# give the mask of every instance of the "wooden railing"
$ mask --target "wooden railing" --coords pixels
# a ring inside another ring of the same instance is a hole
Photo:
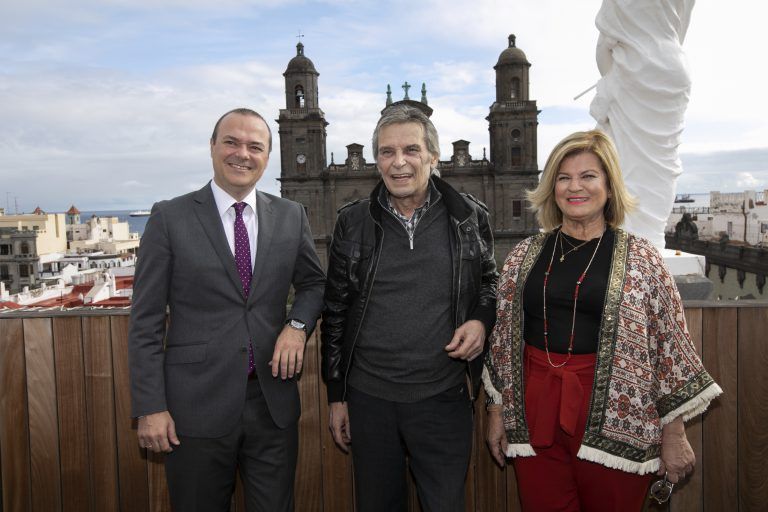
[[[127,311],[87,312],[0,312],[0,472],[2,494],[0,512],[35,511],[169,511],[162,456],[149,455],[137,446],[135,426],[130,417],[127,354]],[[758,305],[695,303],[685,306],[689,327],[706,366],[725,392],[704,416],[687,424],[688,435],[697,455],[697,468],[690,478],[676,489],[670,503],[662,507],[647,506],[647,510],[692,511],[765,511],[768,495],[768,304]],[[319,350],[315,336],[307,343],[307,361],[300,385],[303,410],[300,422],[300,445],[296,484],[296,511],[353,511],[351,458],[335,448],[327,427],[328,414],[324,386],[319,376]],[[468,511],[519,511],[514,472],[510,466],[503,472],[492,463],[483,440],[485,414],[477,407],[473,455],[466,483]],[[240,489],[233,498],[232,511],[244,511]],[[411,485],[411,511],[420,509]]]

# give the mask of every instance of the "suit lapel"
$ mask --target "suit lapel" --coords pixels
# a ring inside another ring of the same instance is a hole
[[[258,228],[257,245],[257,252],[252,275],[251,290],[248,300],[250,303],[256,295],[254,291],[264,268],[266,259],[272,240],[275,230],[275,214],[272,207],[270,198],[257,190],[256,199]]]
[[[210,242],[221,261],[229,277],[238,291],[238,295],[242,297],[242,287],[234,258],[230,249],[212,191],[210,183],[194,194],[195,206],[194,211],[206,234]]]

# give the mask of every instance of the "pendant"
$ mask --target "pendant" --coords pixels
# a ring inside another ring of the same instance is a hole
[[[562,255],[559,259],[560,262],[563,262],[564,261],[564,257],[566,256]]]

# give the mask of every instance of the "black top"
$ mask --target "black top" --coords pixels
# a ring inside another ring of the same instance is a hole
[[[598,242],[598,238],[593,239],[583,246],[569,253],[571,248],[584,242],[563,234],[564,262],[560,261],[562,251],[558,241],[547,286],[547,315],[549,326],[549,352],[567,354],[572,322],[573,308],[573,297],[577,279],[586,268]],[[592,263],[580,288],[576,310],[575,333],[573,354],[596,353],[598,344],[600,324],[605,298],[615,238],[615,233],[609,228],[605,233]],[[544,275],[552,255],[553,248],[557,240],[557,229],[548,238],[526,282],[523,296],[524,316],[524,337],[526,342],[540,349],[544,350],[543,307],[543,287]]]

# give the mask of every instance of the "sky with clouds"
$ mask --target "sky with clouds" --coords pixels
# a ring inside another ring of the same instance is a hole
[[[304,34],[305,53],[319,70],[320,106],[326,113],[328,153],[343,161],[347,143],[361,143],[370,162],[370,133],[384,104],[387,83],[392,85],[394,99],[401,99],[403,83],[426,84],[434,121],[441,136],[443,159],[448,158],[452,140],[469,139],[471,154],[478,159],[489,142],[486,115],[495,95],[493,66],[512,32],[531,63],[530,90],[540,109],[539,166],[555,142],[570,132],[595,126],[588,110],[593,93],[572,99],[600,79],[594,57],[598,34],[594,21],[602,0],[401,0],[387,1],[317,0],[28,0],[0,4],[0,182],[0,205],[29,212],[39,205],[46,211],[64,211],[73,203],[83,210],[134,209],[199,188],[212,176],[207,142],[214,122],[223,111],[246,105],[263,113],[276,135],[278,110],[285,106],[283,71],[296,52],[297,34]],[[763,36],[768,4],[755,0],[733,0],[726,3],[701,0],[694,7],[685,44],[693,85],[681,150],[684,172],[677,184],[680,192],[736,191],[768,188],[768,103],[759,57],[766,47]],[[259,188],[279,194],[278,143]]]

